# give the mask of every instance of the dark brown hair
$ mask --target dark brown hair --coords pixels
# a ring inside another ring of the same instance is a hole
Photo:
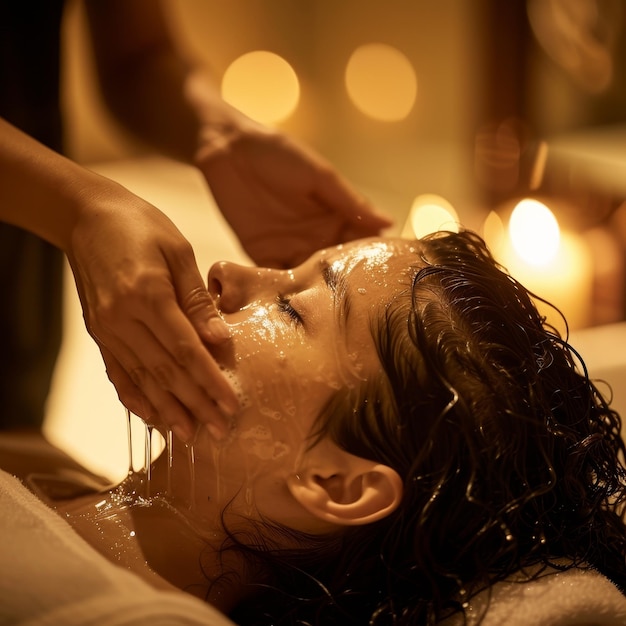
[[[271,573],[271,583],[233,616],[242,623],[415,625],[433,624],[453,612],[462,611],[472,596],[516,572],[527,570],[531,579],[547,568],[595,567],[622,589],[626,589],[626,530],[623,517],[626,494],[625,446],[620,436],[621,421],[589,378],[580,357],[540,315],[528,291],[498,266],[477,234],[466,232],[437,234],[418,242],[415,263],[405,285],[382,310],[371,328],[385,376],[358,389],[340,391],[320,419],[316,437],[328,436],[348,452],[392,466],[404,479],[404,498],[398,510],[384,520],[330,537],[301,537],[304,550],[273,550],[268,543],[256,548],[236,544]]]

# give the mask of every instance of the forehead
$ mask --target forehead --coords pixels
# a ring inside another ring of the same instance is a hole
[[[370,238],[344,244],[320,253],[320,263],[324,266],[328,266],[335,272],[348,281],[352,278],[367,278],[369,282],[375,282],[381,287],[390,286],[383,280],[398,272],[402,274],[418,261],[421,248],[419,242],[396,238],[383,239],[379,238]]]
[[[368,362],[367,354],[375,355],[377,350],[372,350],[372,324],[397,297],[410,292],[409,287],[416,265],[421,265],[419,243],[401,239],[369,239],[346,244],[328,251],[320,260],[321,265],[326,267],[333,273],[334,293],[339,325],[343,330],[343,342],[349,354],[359,355],[358,361]],[[371,362],[378,370],[380,365],[376,359]],[[365,370],[375,371],[366,366]]]
[[[357,240],[319,251],[318,253],[319,258],[328,262],[336,262],[348,271],[353,268],[359,263],[365,263],[368,268],[384,263],[395,256],[406,255],[416,255],[423,247],[422,242],[415,240],[410,240],[399,238],[386,238],[374,237]]]

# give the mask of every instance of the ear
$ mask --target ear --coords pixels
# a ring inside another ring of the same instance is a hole
[[[396,509],[400,503],[403,493],[403,483],[397,472],[390,467],[345,452],[332,443],[325,440],[306,453],[296,473],[288,477],[287,486],[292,495],[307,511],[320,519],[339,525],[360,525],[370,523],[384,518]]]

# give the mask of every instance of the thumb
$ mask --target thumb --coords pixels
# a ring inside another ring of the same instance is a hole
[[[170,265],[175,292],[181,309],[202,340],[215,344],[221,343],[230,338],[230,329],[222,317],[203,281],[196,264],[193,252],[190,257],[177,256]]]
[[[203,340],[213,344],[221,343],[230,338],[230,329],[220,315],[213,299],[202,282],[198,273],[199,284],[180,287],[177,291],[181,308],[200,336]]]
[[[228,326],[219,314],[212,299],[209,294],[209,298],[211,301],[211,308],[213,312],[209,317],[205,326],[204,327],[204,334],[200,331],[200,335],[207,341],[214,344],[221,343],[229,339],[231,335]]]

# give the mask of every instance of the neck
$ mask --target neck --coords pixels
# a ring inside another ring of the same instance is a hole
[[[188,450],[182,444],[174,445],[173,472],[169,471],[168,455],[164,453],[155,461],[148,492],[144,474],[135,474],[112,490],[105,479],[92,474],[64,452],[51,444],[37,431],[0,433],[0,467],[21,478],[34,493],[66,519],[87,542],[111,561],[136,573],[154,587],[162,589],[182,589],[209,601],[222,611],[229,612],[243,597],[243,565],[239,562],[227,561],[230,577],[222,589],[218,578],[225,573],[224,560],[220,550],[224,535],[220,520],[220,494],[228,489],[228,484],[217,482],[216,472],[202,462],[195,481],[198,494],[191,502]],[[210,580],[217,580],[217,584],[211,586]],[[228,493],[223,501],[230,501]]]
[[[144,472],[132,474],[119,486],[106,493],[93,494],[58,504],[56,508],[83,538],[110,560],[133,571],[156,588],[165,589],[177,588],[206,600],[224,612],[230,611],[242,597],[240,581],[243,568],[234,564],[225,572],[220,550],[224,535],[217,506],[211,506],[211,494],[214,487],[205,475],[194,481],[188,450],[180,445],[171,467],[166,453],[154,463],[149,482]],[[196,489],[205,489],[207,494],[201,507],[197,502]],[[220,578],[226,573],[234,575],[227,577],[227,584],[220,584]]]

